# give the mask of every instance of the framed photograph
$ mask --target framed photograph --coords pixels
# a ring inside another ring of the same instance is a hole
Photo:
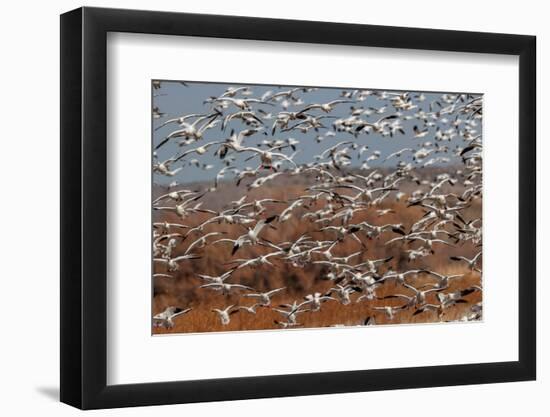
[[[536,375],[535,37],[530,36],[241,17],[91,8],[81,8],[61,15],[61,401],[82,409],[103,408],[534,380]]]

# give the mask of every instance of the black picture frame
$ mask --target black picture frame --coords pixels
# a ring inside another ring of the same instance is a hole
[[[322,394],[532,380],[536,378],[536,126],[536,38],[532,36],[288,20],[146,11],[93,8],[84,7],[61,15],[61,353],[61,401],[82,409],[89,409]],[[265,376],[107,386],[107,277],[106,273],[107,215],[107,109],[106,41],[108,32],[121,32],[295,42],[516,55],[519,61],[519,361],[507,362]]]

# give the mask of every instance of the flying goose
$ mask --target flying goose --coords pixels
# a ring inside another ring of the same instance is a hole
[[[254,298],[258,299],[258,305],[266,307],[271,305],[271,297],[276,294],[286,289],[286,287],[282,287],[280,288],[274,289],[266,292],[256,293],[251,293],[243,294],[243,297],[247,297]]]
[[[217,313],[222,325],[225,326],[229,324],[230,322],[230,316],[236,313],[238,313],[239,309],[233,310],[234,305],[229,305],[231,306],[228,306],[224,309],[219,309],[215,308],[210,311]]]
[[[172,328],[175,325],[173,320],[177,317],[181,316],[191,311],[191,308],[184,309],[177,307],[173,306],[169,306],[163,311],[153,316],[153,326],[156,327]]]

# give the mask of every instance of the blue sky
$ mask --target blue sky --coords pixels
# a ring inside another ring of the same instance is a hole
[[[384,158],[391,153],[406,147],[418,149],[427,141],[435,143],[434,136],[438,125],[443,131],[450,127],[440,123],[430,129],[430,135],[415,140],[412,129],[416,125],[422,126],[422,122],[415,119],[402,121],[406,134],[402,135],[398,133],[392,137],[385,137],[377,133],[361,134],[356,138],[344,131],[318,144],[314,137],[331,129],[332,119],[327,119],[325,124],[329,129],[321,129],[319,133],[311,130],[307,133],[302,133],[296,130],[285,132],[278,130],[272,138],[271,133],[272,120],[265,120],[267,136],[262,133],[258,133],[245,139],[246,146],[255,146],[265,139],[284,139],[291,137],[300,141],[299,152],[294,159],[297,164],[311,161],[315,155],[343,140],[355,140],[360,146],[368,145],[369,149],[360,160],[356,158],[354,153],[353,166],[359,166],[375,149],[382,153],[380,160],[368,162],[371,167],[395,165],[400,160],[409,162],[413,158],[407,153],[401,158],[383,162]],[[213,83],[185,81],[185,85],[178,81],[162,81],[160,89],[152,89],[153,103],[165,115],[161,118],[152,120],[154,129],[168,119],[192,113],[210,113],[212,104],[203,102],[209,97],[219,97],[230,87],[238,87],[248,84],[230,83]],[[185,168],[173,177],[166,177],[158,174],[154,174],[154,183],[166,184],[176,180],[181,184],[212,179],[225,164],[213,154],[217,147],[213,146],[206,154],[200,156],[193,154],[180,161],[174,168],[181,165]],[[206,131],[203,141],[181,148],[176,137],[157,151],[158,160],[163,161],[183,150],[190,149],[214,140],[223,140],[229,137],[232,129],[238,132],[248,127],[239,120],[233,120],[223,132],[220,126]],[[350,113],[350,106],[379,108],[387,104],[386,112],[365,117],[370,122],[375,121],[382,116],[396,112],[387,100],[380,100],[374,96],[369,96],[365,101],[337,105],[329,115],[339,117],[348,117]],[[297,111],[311,103],[323,103],[342,98],[340,93],[351,89],[321,87],[315,91],[295,94],[306,103],[295,106],[291,105],[288,111]],[[418,108],[403,112],[403,114],[414,114],[421,110],[429,111],[430,103],[441,98],[442,93],[424,93],[425,101],[416,103]],[[288,90],[289,86],[267,85],[248,85],[253,92],[252,97],[258,98],[268,91],[274,92]],[[153,147],[166,137],[169,133],[180,128],[174,123],[153,131]],[[239,155],[234,165],[241,169],[248,165],[253,168],[258,165],[257,159],[247,162],[243,160],[250,155]],[[280,105],[274,106],[253,103],[254,110],[259,108],[269,113],[275,113],[283,110]],[[464,141],[458,136],[450,142],[445,142],[451,149],[464,146]],[[198,159],[201,164],[213,165],[212,169],[206,170],[188,163],[192,159]],[[451,154],[439,154],[451,158],[450,165],[459,160]],[[235,111],[235,107],[231,106],[223,112]],[[319,110],[312,110],[312,114],[325,114]],[[284,151],[288,156],[293,152],[289,149]],[[481,122],[476,129],[481,134]],[[410,92],[414,95],[421,92]]]

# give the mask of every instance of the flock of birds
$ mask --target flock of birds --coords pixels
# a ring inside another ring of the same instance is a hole
[[[194,269],[195,290],[222,295],[215,300],[227,300],[204,314],[216,314],[222,326],[228,325],[235,314],[256,315],[260,308],[274,311],[273,326],[288,328],[302,326],[301,314],[319,312],[326,303],[338,303],[345,309],[361,303],[374,303],[371,314],[355,325],[375,325],[378,313],[398,324],[400,312],[411,311],[413,316],[434,314],[438,321],[445,321],[445,313],[455,305],[470,303],[464,297],[481,290],[482,217],[468,218],[470,207],[482,200],[482,97],[468,94],[431,94],[383,91],[326,89],[334,96],[330,101],[311,102],[318,88],[278,87],[255,95],[255,86],[227,87],[219,96],[206,97],[198,106],[202,111],[169,118],[157,105],[153,107],[154,131],[153,178],[166,180],[165,192],[153,199],[153,279],[174,279],[183,263],[192,263],[201,258],[205,248],[221,246],[231,258],[216,277]],[[327,292],[312,292],[285,304],[273,301],[290,293],[286,286],[258,289],[233,280],[235,273],[250,268],[277,268],[284,263],[295,269],[315,265],[324,271],[317,279],[331,282]],[[452,274],[423,267],[392,268],[394,255],[371,260],[368,254],[373,241],[390,249],[398,247],[410,266],[457,248],[457,254],[444,258],[443,264],[453,264],[464,273]],[[153,325],[171,329],[193,306],[169,305],[153,317]],[[266,231],[284,229],[291,219],[310,225],[309,231],[290,240],[268,239]],[[421,213],[412,225],[383,222],[384,217],[397,214],[389,202],[399,202],[406,209]],[[221,210],[204,205],[205,199],[230,184],[241,193],[235,201],[220,202]],[[304,181],[303,193],[287,200],[272,198],[272,191],[294,178]],[[471,304],[460,320],[468,321],[482,319],[482,302]],[[189,169],[211,172],[211,180],[193,187]],[[479,275],[479,285],[451,286],[472,275]],[[384,141],[404,143],[409,146],[387,153]],[[356,221],[359,215],[367,213],[377,216],[378,222]],[[244,248],[257,248],[259,256],[239,257]],[[162,95],[164,82],[154,81],[153,96]],[[397,291],[381,296],[380,289],[393,282]],[[462,256],[465,245],[476,254],[472,257]],[[181,83],[183,98],[191,83]],[[344,243],[355,251],[341,254]],[[433,167],[434,176],[426,178],[427,167]]]

